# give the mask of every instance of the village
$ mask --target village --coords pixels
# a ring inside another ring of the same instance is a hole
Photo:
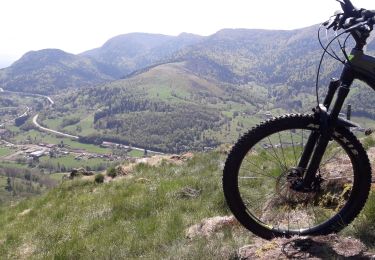
[[[86,150],[73,148],[62,142],[58,144],[41,143],[33,144],[34,143],[26,144],[14,144],[0,139],[0,149],[5,152],[1,155],[0,153],[0,163],[12,163],[29,166],[30,167],[39,166],[39,168],[43,168],[44,162],[55,161],[59,166],[58,168],[69,170],[76,168],[100,164],[98,163],[107,165],[119,163],[132,158],[129,154],[131,151],[131,147],[108,143],[104,143],[100,146],[107,149],[108,153],[97,153],[89,152]],[[147,157],[147,151],[145,150],[142,155]]]

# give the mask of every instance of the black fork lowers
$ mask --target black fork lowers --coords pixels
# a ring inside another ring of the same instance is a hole
[[[314,110],[315,114],[319,119],[319,125],[313,126],[317,129],[312,132],[308,139],[297,168],[302,170],[301,177],[303,177],[298,185],[294,185],[294,189],[302,191],[309,191],[314,189],[314,181],[317,180],[318,176],[317,172],[325,151],[328,145],[335,128],[339,114],[343,106],[345,100],[350,90],[350,87],[354,79],[352,72],[349,66],[345,66],[340,80],[332,79],[332,80],[329,86],[328,92],[323,104],[321,104]],[[328,113],[328,110],[336,93],[337,93],[337,98],[330,113]]]

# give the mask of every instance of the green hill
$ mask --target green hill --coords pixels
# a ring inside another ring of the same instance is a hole
[[[91,59],[71,54],[55,49],[46,49],[44,50],[28,52],[11,66],[0,70],[0,80],[2,88],[9,90],[43,94],[52,94],[67,88],[76,88],[89,87],[115,79],[107,71],[106,65],[101,64]]]
[[[232,142],[236,139],[238,135],[263,118],[266,108],[268,93],[268,88],[253,83],[237,86],[197,75],[189,69],[188,62],[178,62],[165,64],[150,68],[131,77],[102,85],[98,87],[56,97],[56,105],[45,112],[42,121],[54,128],[54,118],[62,117],[67,118],[80,117],[75,125],[64,128],[62,130],[85,136],[87,130],[84,126],[87,114],[78,111],[91,111],[91,122],[95,132],[89,131],[92,136],[98,135],[108,140],[127,144],[131,144],[148,149],[170,152],[179,152],[193,149],[201,151],[205,147],[214,147],[221,143]],[[82,132],[74,132],[78,125]],[[293,97],[289,102],[294,102]]]

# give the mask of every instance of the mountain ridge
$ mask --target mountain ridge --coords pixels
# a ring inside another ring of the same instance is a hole
[[[147,67],[174,61],[188,60],[191,64],[195,58],[195,64],[190,67],[194,72],[203,76],[212,76],[223,81],[233,83],[245,83],[249,81],[255,81],[266,84],[287,84],[296,87],[313,81],[321,49],[316,38],[317,24],[309,27],[292,30],[235,29],[223,29],[209,36],[202,36],[185,33],[176,36],[142,33],[132,33],[119,35],[111,38],[100,47],[86,51],[75,56],[75,60],[86,59],[86,64],[89,68],[82,66],[82,73],[95,70],[97,75],[92,75],[94,85],[103,82],[119,79]],[[46,69],[39,73],[49,74],[54,78],[55,67],[48,69],[51,62],[60,63],[59,59],[52,53],[50,58],[37,60],[31,66],[29,62],[24,64],[25,58],[31,54],[42,53],[46,55],[52,49],[46,49],[34,52],[28,52],[11,66],[0,70],[0,81],[5,89],[20,88],[16,84],[22,84],[23,79],[31,85],[33,77],[39,77],[38,72],[28,76],[26,80],[21,78],[14,83],[12,79],[22,72],[22,67],[29,67],[31,72],[37,70],[42,66]],[[72,87],[70,82],[75,75],[70,76],[69,68],[58,66],[59,71],[66,76],[66,85],[63,81],[55,92],[62,88]],[[83,78],[81,83],[79,79],[74,81],[78,86],[87,85],[87,79]],[[367,46],[372,47],[375,41],[371,40]],[[327,73],[332,73],[329,68],[333,66],[328,66]],[[36,79],[34,85],[40,82]],[[47,90],[42,92],[49,94]]]

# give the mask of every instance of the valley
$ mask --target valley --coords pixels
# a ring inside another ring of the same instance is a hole
[[[56,49],[49,49],[28,52],[11,66],[0,70],[0,119],[1,153],[0,160],[3,167],[31,170],[43,174],[62,176],[77,167],[99,172],[133,158],[165,153],[183,153],[189,151],[210,151],[223,144],[232,144],[252,127],[269,118],[287,113],[309,113],[316,104],[314,82],[320,48],[316,40],[316,25],[292,31],[268,30],[225,29],[209,36],[182,34],[178,36],[138,33],[120,35],[108,40],[103,46],[75,55]],[[348,101],[352,105],[354,120],[359,122],[363,128],[373,127],[375,96],[360,83],[356,83]],[[328,59],[322,70],[319,94],[324,96],[326,85],[330,77],[335,76],[341,68]],[[374,44],[371,38],[368,51],[373,54]],[[38,158],[33,158],[32,153],[41,154]]]

